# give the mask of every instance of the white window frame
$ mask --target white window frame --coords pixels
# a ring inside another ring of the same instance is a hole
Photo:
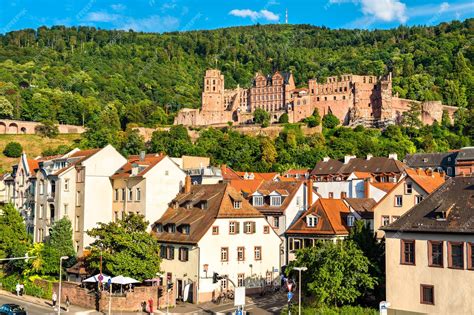
[[[349,227],[353,227],[354,226],[355,218],[353,215],[348,215],[347,218],[347,224]]]
[[[403,196],[401,195],[395,195],[394,198],[395,199],[394,202],[395,207],[402,207],[403,205]]]
[[[233,204],[234,209],[241,209],[242,207],[242,201],[234,201]]]
[[[262,196],[253,196],[253,206],[263,206],[264,202],[264,197]]]
[[[64,182],[64,191],[69,191],[69,179],[65,179]]]
[[[141,190],[140,188],[136,188],[136,201],[141,201]]]
[[[275,206],[273,207],[281,206],[282,203],[281,200],[282,199],[281,196],[270,196],[270,206]]]

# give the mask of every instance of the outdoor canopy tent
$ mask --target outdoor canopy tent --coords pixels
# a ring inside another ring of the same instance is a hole
[[[114,284],[126,285],[129,284],[139,283],[139,281],[129,277],[126,277],[121,275],[119,276],[114,277],[111,279],[111,283]]]
[[[99,278],[98,280],[100,274],[97,274],[82,281],[85,282],[90,283],[94,283],[99,282]],[[102,280],[101,282],[106,284],[111,277],[105,274],[102,274],[103,279]]]

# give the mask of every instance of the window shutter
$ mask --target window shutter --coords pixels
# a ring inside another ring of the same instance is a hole
[[[239,234],[240,232],[240,222],[235,222],[235,234]]]
[[[251,225],[252,226],[251,231],[252,234],[256,232],[256,223],[254,222],[252,222]]]

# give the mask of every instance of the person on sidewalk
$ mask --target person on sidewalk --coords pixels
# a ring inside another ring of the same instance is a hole
[[[24,285],[22,282],[20,285],[20,296],[23,296],[24,292]]]
[[[70,302],[68,295],[66,295],[66,312],[69,312]]]
[[[21,288],[19,283],[18,282],[15,289],[16,289],[17,296],[21,295],[20,294],[20,292]]]
[[[52,295],[52,305],[55,310],[56,308],[57,295],[55,291],[54,291]]]

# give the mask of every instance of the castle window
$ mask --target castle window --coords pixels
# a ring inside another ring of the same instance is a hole
[[[345,100],[346,98],[346,96],[343,96],[342,99]]]
[[[318,96],[317,99],[318,103],[320,100],[320,98]]]
[[[324,97],[324,100],[327,101],[327,97]]]
[[[344,87],[344,91],[346,92],[347,91],[347,87]]]
[[[339,92],[342,92],[342,87],[339,87]]]
[[[333,99],[336,100],[336,96],[334,96]]]

